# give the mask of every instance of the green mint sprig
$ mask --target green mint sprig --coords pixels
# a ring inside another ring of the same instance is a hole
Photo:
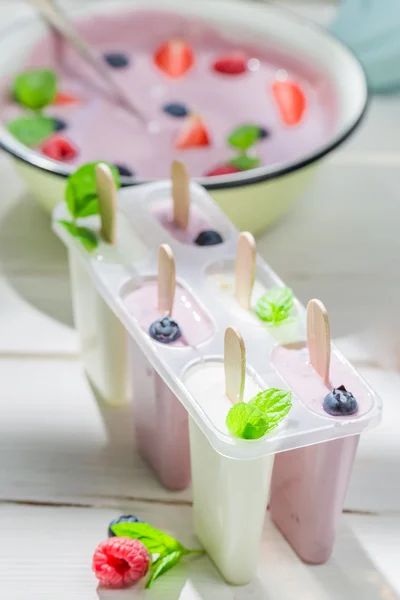
[[[95,169],[98,164],[106,161],[95,161],[97,162],[88,163],[77,169],[73,174],[68,177],[66,189],[66,201],[69,212],[74,219],[85,217],[98,214],[99,210],[98,205],[98,198],[96,188],[96,182]],[[118,169],[112,165],[108,164],[117,187],[120,188],[120,179]]]
[[[255,125],[243,125],[234,129],[230,134],[227,139],[228,144],[238,151],[238,156],[234,157],[233,159],[229,160],[227,164],[237,168],[238,170],[242,171],[255,168],[261,164],[260,158],[256,157],[248,156],[248,150],[260,140],[261,132],[259,127]]]
[[[229,411],[226,420],[226,424],[231,434],[235,437],[246,439],[258,439],[274,430],[286,416],[290,410],[292,405],[291,398],[291,392],[280,390],[275,388],[271,388],[257,394],[254,398],[247,403],[241,402],[232,406]]]
[[[55,128],[54,119],[47,117],[38,114],[38,115],[20,117],[8,122],[6,125],[11,134],[26,146],[33,147],[42,143],[54,132]]]
[[[289,318],[289,317],[294,305],[294,296],[292,290],[288,288],[276,287],[266,292],[257,302],[255,309],[257,316],[263,321],[269,325],[274,326],[280,325]]]
[[[48,69],[33,69],[28,71],[23,72],[16,76],[13,83],[12,92],[15,99],[19,104],[31,110],[37,111],[42,109],[53,102],[57,93],[57,76],[54,70]]]
[[[235,128],[227,138],[228,143],[234,148],[240,150],[241,152],[245,152],[251,148],[260,138],[260,127],[253,125],[245,125]]]
[[[95,233],[92,229],[76,225],[76,223],[63,220],[57,221],[74,237],[80,241],[87,251],[92,252],[98,245],[98,241],[97,237]]]
[[[80,241],[87,251],[91,252],[98,247],[99,239],[95,232],[90,228],[78,226],[75,220],[98,214],[99,212],[98,198],[96,188],[96,180],[95,171],[96,165],[104,160],[83,165],[68,177],[66,189],[66,202],[72,221],[59,220],[59,223],[74,237],[80,240]],[[117,187],[120,187],[119,171],[113,166],[108,164]]]
[[[146,588],[150,588],[155,580],[179,563],[181,559],[185,556],[193,554],[204,554],[204,550],[191,550],[187,549],[177,540],[146,523],[137,523],[125,522],[112,525],[111,529],[116,536],[120,536],[136,539],[142,542],[152,556],[156,556],[151,567],[151,574],[146,586]]]

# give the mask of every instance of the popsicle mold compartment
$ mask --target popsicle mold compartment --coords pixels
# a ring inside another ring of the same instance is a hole
[[[73,238],[59,225],[61,235],[66,235],[71,243],[68,247],[74,321],[79,336],[81,355],[87,376],[97,396],[108,404],[115,406],[126,404],[131,396],[128,368],[127,347],[127,337],[125,329],[96,288],[91,265],[98,263],[109,266],[110,271],[115,263],[130,263],[146,255],[147,249],[139,237],[135,237],[127,218],[120,212],[117,218],[117,242],[115,247],[101,242],[96,250],[89,255],[82,245]],[[100,229],[99,217],[85,218],[85,224],[96,230]],[[64,216],[69,220],[69,216],[66,212]]]
[[[153,213],[152,204],[171,198],[171,184],[168,180],[119,191],[118,212],[124,214],[132,230],[127,234],[145,240],[148,248],[158,248],[160,244],[169,243],[175,255],[178,280],[212,319],[214,332],[205,343],[188,345],[183,348],[172,348],[152,340],[126,304],[126,291],[157,275],[157,256],[154,250],[139,262],[119,261],[107,262],[90,255],[56,221],[65,218],[66,208],[60,205],[54,212],[54,229],[70,249],[78,251],[90,270],[91,277],[99,293],[117,316],[151,365],[183,405],[190,416],[215,450],[226,457],[241,460],[256,459],[271,454],[361,433],[364,429],[377,425],[380,419],[381,405],[379,398],[359,375],[354,373],[361,386],[365,386],[371,399],[370,409],[352,416],[340,418],[320,414],[298,398],[301,394],[274,364],[272,359],[274,350],[278,345],[304,341],[306,337],[305,309],[295,300],[294,320],[281,341],[276,336],[276,332],[261,323],[257,327],[251,318],[248,323],[230,301],[225,303],[210,287],[209,274],[216,275],[215,264],[232,265],[236,255],[238,233],[215,204],[205,190],[194,182],[190,183],[191,206],[206,216],[223,238],[223,243],[205,248],[181,242],[159,223]],[[184,383],[183,374],[189,365],[210,356],[223,356],[223,333],[228,326],[234,326],[243,336],[246,346],[247,358],[265,387],[274,387],[292,390],[292,408],[282,427],[259,440],[241,440],[233,437],[205,411]],[[284,284],[258,255],[257,260],[257,277],[266,290],[276,286],[284,288]],[[352,369],[345,359],[332,345],[332,352],[346,368]]]

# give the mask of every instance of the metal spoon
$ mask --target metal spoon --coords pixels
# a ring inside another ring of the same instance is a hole
[[[68,17],[57,7],[52,0],[27,0],[34,6],[39,9],[43,18],[55,29],[73,46],[86,62],[92,66],[95,71],[99,74],[107,85],[109,91],[116,102],[128,111],[143,123],[147,123],[145,118],[126,95],[124,91],[117,85],[111,76],[106,66],[98,56],[96,56],[89,44],[84,40]]]

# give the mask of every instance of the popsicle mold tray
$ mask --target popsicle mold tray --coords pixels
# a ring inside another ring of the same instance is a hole
[[[66,205],[57,206],[53,216],[53,228],[71,252],[86,268],[87,274],[99,294],[119,319],[151,365],[177,397],[217,452],[228,458],[247,460],[335,439],[357,435],[379,422],[381,409],[380,399],[366,381],[359,376],[333,345],[331,361],[352,378],[349,388],[357,398],[360,393],[363,397],[357,414],[349,417],[331,417],[318,406],[313,406],[287,375],[275,366],[273,358],[277,348],[306,340],[306,310],[296,299],[292,314],[286,325],[269,327],[235,301],[231,285],[239,233],[226,218],[203,188],[192,182],[190,186],[191,210],[197,221],[219,232],[224,242],[213,246],[197,246],[192,241],[197,232],[189,227],[186,237],[167,222],[168,210],[172,217],[171,182],[159,182],[120,191],[118,200],[117,243],[113,246],[103,243],[92,253],[87,252],[79,241],[70,235],[57,221],[69,218]],[[225,426],[226,410],[221,412],[213,403],[196,400],[185,385],[186,375],[195,365],[212,361],[222,361],[224,333],[228,326],[234,327],[242,334],[246,347],[247,375],[257,382],[259,389],[276,388],[292,390],[292,408],[279,427],[270,434],[258,440],[245,440],[232,437]],[[210,330],[197,345],[184,344],[171,346],[152,339],[129,308],[128,296],[145,282],[157,281],[157,255],[159,246],[164,243],[170,245],[175,255],[177,284],[187,292],[187,302],[195,302]],[[277,286],[285,285],[258,255],[256,265],[256,283],[253,290],[253,296]],[[98,216],[84,219],[85,224],[99,228]],[[307,350],[305,345],[301,352],[305,355]],[[338,380],[337,385],[347,382]]]

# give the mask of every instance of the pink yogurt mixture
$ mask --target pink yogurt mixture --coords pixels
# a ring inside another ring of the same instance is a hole
[[[188,227],[184,230],[177,226],[173,220],[173,214],[172,199],[159,201],[152,204],[152,213],[163,227],[165,229],[176,239],[181,242],[187,244],[192,244],[199,234],[204,231],[213,229],[212,225],[206,219],[200,210],[193,204],[190,207]]]
[[[182,336],[174,342],[169,343],[168,346],[181,347],[190,345],[194,346],[203,343],[209,339],[213,333],[213,326],[210,320],[191,295],[185,288],[178,284],[176,286],[174,303],[171,317],[177,322],[181,330]],[[156,320],[163,316],[158,312],[157,305],[157,281],[149,281],[142,284],[137,288],[127,293],[123,299],[126,306],[130,313],[138,320],[141,327],[148,333],[150,325]]]
[[[373,407],[373,398],[372,393],[356,372],[335,353],[331,354],[330,373],[330,386],[326,386],[308,361],[308,350],[304,347],[300,349],[294,345],[292,346],[278,346],[274,348],[271,358],[272,364],[297,396],[306,406],[318,414],[333,419],[351,419],[367,413]],[[358,404],[358,412],[351,416],[340,417],[336,416],[332,417],[324,410],[322,405],[325,397],[334,387],[338,387],[342,385],[355,396]]]
[[[113,15],[95,16],[79,24],[80,31],[101,55],[112,52],[124,53],[130,60],[129,66],[122,68],[109,68],[113,76],[151,123],[152,133],[105,96],[100,90],[102,85],[93,72],[71,48],[50,34],[33,49],[24,68],[51,67],[58,73],[60,91],[77,97],[81,101],[77,105],[47,107],[46,114],[65,120],[68,127],[61,133],[77,147],[78,155],[68,164],[77,165],[99,159],[126,166],[139,178],[163,178],[169,176],[171,161],[175,159],[184,161],[191,176],[201,176],[238,154],[225,141],[233,129],[244,124],[252,124],[265,128],[269,135],[257,142],[253,150],[263,165],[291,161],[310,153],[327,141],[333,129],[336,109],[334,93],[324,74],[275,48],[246,46],[229,40],[203,21],[166,12],[137,10]],[[277,75],[285,73],[298,84],[306,97],[306,110],[300,124],[290,127],[284,125],[272,98],[271,87]],[[167,115],[161,108],[171,102],[183,103],[191,113],[201,114],[211,140],[211,145],[177,150],[174,145],[184,119]],[[194,66],[178,79],[169,78],[153,62],[154,53],[161,44],[174,38],[184,39],[192,47],[195,58]],[[231,76],[215,72],[210,66],[222,55],[237,50],[246,52],[252,68],[239,75]],[[7,98],[1,110],[2,120],[9,120],[23,113],[22,109]]]

